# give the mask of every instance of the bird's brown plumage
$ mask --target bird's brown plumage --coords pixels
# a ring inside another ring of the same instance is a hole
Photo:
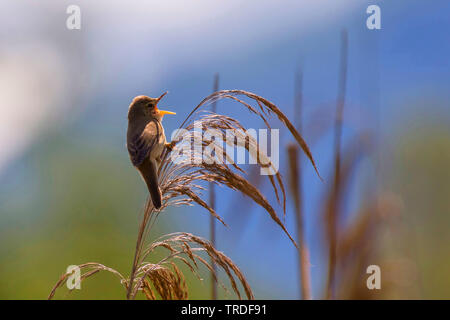
[[[163,127],[161,123],[163,114],[157,109],[157,104],[163,95],[159,98],[152,98],[145,96],[135,97],[129,107],[128,116],[127,147],[131,162],[135,166],[142,176],[148,188],[154,207],[158,209],[161,207],[162,203],[161,193],[159,188],[157,171],[159,167],[161,154],[164,150],[166,143],[167,145]]]

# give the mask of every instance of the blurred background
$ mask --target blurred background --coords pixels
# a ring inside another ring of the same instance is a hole
[[[301,128],[325,182],[320,181],[309,162],[301,157],[303,210],[306,240],[310,250],[313,299],[326,298],[329,256],[326,222],[327,203],[333,183],[336,103],[345,92],[341,142],[342,166],[349,165],[335,210],[339,210],[335,298],[450,299],[450,81],[449,2],[445,0],[371,1],[352,0],[240,1],[175,0],[171,1],[45,1],[5,0],[0,3],[0,299],[44,299],[68,265],[97,261],[128,275],[132,263],[139,219],[148,192],[129,160],[125,145],[128,106],[135,95],[157,96],[169,89],[161,105],[178,113],[164,118],[166,134],[177,128],[195,105],[212,92],[214,75],[219,74],[219,89],[240,89],[254,92],[275,103],[292,121],[300,119],[294,97],[301,95]],[[217,189],[217,209],[229,226],[217,225],[217,247],[238,264],[259,299],[300,299],[296,248],[263,210],[232,191]],[[172,208],[161,214],[149,238],[153,239],[170,232],[183,231],[209,237],[209,214],[201,208]],[[75,299],[124,299],[125,291],[111,274],[97,274],[68,297],[62,288],[56,297]],[[210,299],[209,274],[203,269],[203,282],[189,275],[190,298]],[[287,186],[289,175],[286,146],[294,140],[275,120],[272,127],[281,127],[280,169]],[[218,102],[218,112],[237,117],[249,127],[260,128],[261,123],[247,118],[233,102]],[[370,291],[366,288],[366,267],[372,264],[381,266],[382,289]],[[381,7],[381,30],[366,29],[367,7],[373,3]],[[68,30],[66,7],[74,4],[81,8],[81,30]],[[346,88],[342,90],[342,29],[348,36]],[[286,226],[292,234],[296,233],[293,202],[288,196]],[[275,207],[277,201],[265,182],[252,177]],[[235,297],[219,289],[219,298]],[[370,148],[360,145],[370,136]]]

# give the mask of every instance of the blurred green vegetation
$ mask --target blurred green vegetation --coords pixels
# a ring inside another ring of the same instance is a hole
[[[26,154],[23,167],[24,172],[13,175],[15,179],[23,179],[11,194],[2,196],[0,223],[0,299],[46,299],[53,286],[69,265],[91,262],[97,262],[116,269],[125,276],[129,274],[133,257],[139,219],[146,196],[145,190],[137,173],[130,164],[125,151],[94,141],[86,140],[82,141],[62,136],[51,136],[43,140]],[[63,287],[57,291],[56,298],[85,299],[125,299],[125,292],[115,275],[105,272],[96,274],[82,283],[82,290],[76,290],[67,296],[67,288]],[[206,297],[209,287],[209,282],[200,283],[189,274],[188,278],[190,285],[192,298]],[[158,220],[153,230],[153,238],[175,231],[167,228],[163,219]]]
[[[417,284],[423,298],[436,299],[448,299],[450,295],[450,234],[449,230],[450,222],[450,128],[445,116],[440,119],[434,119],[421,115],[422,116],[408,120],[408,129],[398,135],[395,148],[392,175],[392,180],[397,193],[401,195],[404,203],[403,222],[407,232],[397,235],[404,244],[405,250],[411,252],[412,257],[417,261]]]

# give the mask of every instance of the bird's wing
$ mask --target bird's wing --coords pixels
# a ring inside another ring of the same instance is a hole
[[[127,146],[130,156],[132,162],[134,166],[138,166],[142,164],[146,157],[148,157],[150,152],[157,142],[158,140],[160,130],[158,125],[155,120],[148,123],[144,129],[141,133],[134,136],[128,141]]]

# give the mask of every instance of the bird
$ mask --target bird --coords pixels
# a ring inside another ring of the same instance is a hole
[[[173,149],[173,143],[167,143],[162,122],[164,114],[176,114],[175,112],[160,110],[157,105],[159,102],[167,93],[167,91],[157,98],[152,98],[147,96],[141,95],[134,98],[129,106],[128,113],[127,144],[127,148],[132,164],[139,172],[146,184],[154,207],[159,210],[162,205],[162,197],[158,182],[158,176],[157,172],[161,162],[161,156],[165,148]]]

